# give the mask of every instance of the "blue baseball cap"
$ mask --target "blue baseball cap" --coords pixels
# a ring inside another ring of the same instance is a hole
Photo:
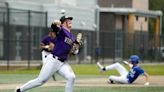
[[[129,61],[133,64],[137,64],[139,61],[139,57],[136,55],[131,55],[129,60],[131,60]]]

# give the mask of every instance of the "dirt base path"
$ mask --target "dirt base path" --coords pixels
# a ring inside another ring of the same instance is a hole
[[[85,79],[79,79],[75,81],[75,86],[79,86],[90,87],[99,87],[97,86],[102,87],[119,87],[117,86],[124,87],[146,87],[142,84],[144,84],[144,81],[142,77],[140,77],[132,84],[108,84],[107,82],[107,78],[101,78]],[[164,76],[150,76],[150,83],[149,87],[155,86],[164,87]],[[65,86],[65,82],[67,81],[48,81],[47,83],[42,86],[43,87],[58,86]],[[0,84],[0,90],[5,89],[14,89],[18,86],[23,85],[21,84]]]

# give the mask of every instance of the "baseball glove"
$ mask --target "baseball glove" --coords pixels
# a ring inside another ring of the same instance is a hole
[[[76,41],[75,42],[81,46],[82,46],[82,33],[78,33],[76,37]]]

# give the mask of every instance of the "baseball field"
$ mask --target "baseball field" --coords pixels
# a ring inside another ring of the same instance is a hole
[[[76,79],[74,87],[74,92],[121,92],[164,92],[164,64],[142,64],[141,66],[145,71],[149,73],[150,77],[150,85],[148,86],[142,85],[145,83],[141,75],[133,84],[108,84],[107,81],[109,75],[118,75],[117,71],[114,70],[105,72],[99,72],[99,70],[96,65],[92,64],[83,65],[85,64],[81,65],[71,65],[76,75]],[[14,92],[14,89],[18,86],[22,85],[23,84],[29,80],[33,79],[38,76],[39,70],[40,69],[32,69],[30,70],[26,70],[6,71],[0,71],[0,92]],[[64,88],[66,80],[57,74],[56,73],[56,77],[57,81],[55,81],[51,78],[48,82],[43,85],[43,86],[32,89],[26,92],[64,92]]]

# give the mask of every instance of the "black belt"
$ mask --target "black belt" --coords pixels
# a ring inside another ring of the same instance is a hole
[[[53,54],[53,58],[58,60],[62,62],[64,62],[64,60],[54,55]]]
[[[41,51],[51,52],[53,52],[46,49],[42,49]]]

